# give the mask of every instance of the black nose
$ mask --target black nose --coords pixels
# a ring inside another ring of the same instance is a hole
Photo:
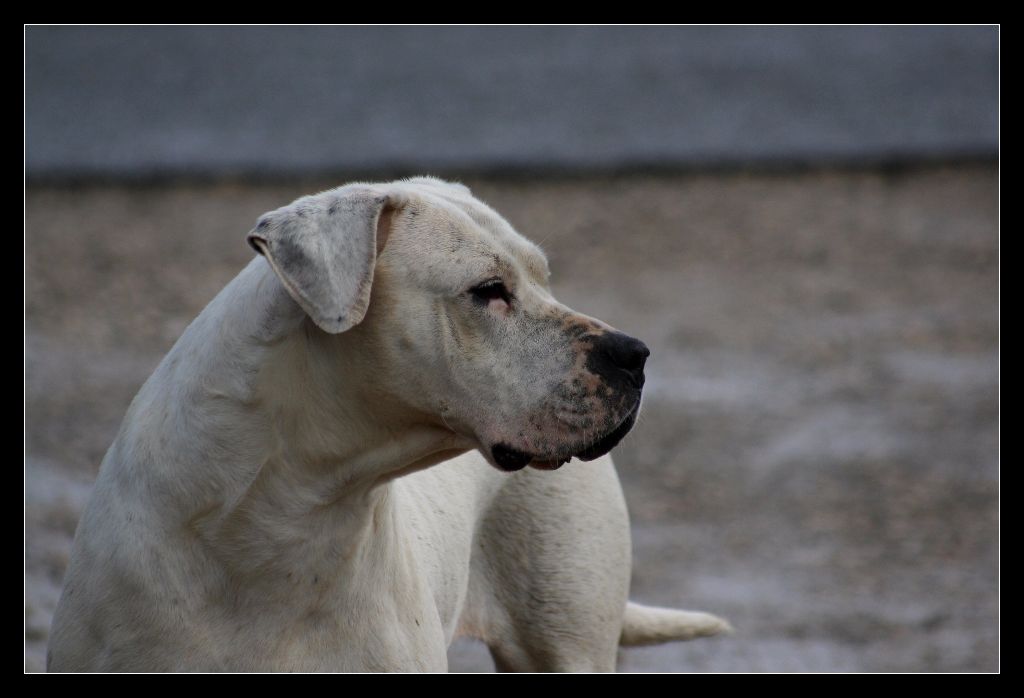
[[[624,377],[623,372],[631,378],[634,385],[638,388],[642,387],[644,382],[643,368],[650,352],[646,345],[639,340],[620,332],[609,332],[597,338],[593,345],[588,362],[588,369],[593,373],[601,375],[614,383],[619,377]]]

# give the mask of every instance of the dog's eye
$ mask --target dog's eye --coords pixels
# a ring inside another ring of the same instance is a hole
[[[511,295],[503,282],[499,279],[493,279],[482,283],[470,289],[469,292],[475,300],[485,305],[490,303],[493,300],[499,300],[503,301],[507,304],[511,305]]]

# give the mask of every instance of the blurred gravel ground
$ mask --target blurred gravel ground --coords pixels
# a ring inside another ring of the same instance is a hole
[[[727,616],[738,630],[730,637],[621,652],[621,671],[993,671],[998,669],[998,300],[997,171],[993,165],[883,173],[736,174],[518,181],[468,180],[475,192],[549,252],[559,299],[644,339],[652,349],[643,416],[616,454],[634,523],[634,598],[709,611]],[[242,238],[259,213],[340,181],[297,182],[285,185],[224,184],[139,187],[30,188],[27,193],[26,280],[26,670],[43,670],[47,634],[75,525],[97,468],[133,395],[188,323],[253,254]],[[453,670],[491,670],[483,647],[460,640],[451,651]]]

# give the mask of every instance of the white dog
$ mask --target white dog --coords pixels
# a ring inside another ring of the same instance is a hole
[[[387,184],[353,184],[305,198],[263,216],[247,238],[259,254],[192,323],[136,396],[106,457],[80,525],[51,635],[47,668],[58,671],[438,671],[447,669],[446,647],[458,635],[484,640],[501,670],[614,670],[617,647],[718,634],[729,625],[709,614],[646,607],[627,601],[631,562],[628,514],[609,452],[629,430],[638,414],[647,348],[641,342],[559,304],[549,292],[547,263],[541,251],[461,185],[420,177]]]

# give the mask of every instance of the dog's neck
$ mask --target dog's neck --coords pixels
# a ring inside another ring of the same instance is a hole
[[[165,473],[178,496],[167,511],[191,511],[184,523],[238,573],[266,574],[269,567],[294,567],[321,559],[326,573],[330,555],[351,556],[380,518],[393,515],[389,490],[392,479],[460,454],[472,447],[466,440],[423,415],[418,415],[374,391],[374,372],[356,334],[329,335],[316,328],[287,293],[263,259],[256,259],[213,301],[179,341],[149,383],[179,390],[178,400],[164,400],[144,388],[134,408],[154,411],[138,423],[159,423],[164,430],[190,435],[190,443],[176,443],[170,448],[189,449],[204,455],[164,460],[181,464],[181,472]],[[164,415],[165,404],[185,405],[184,414]],[[172,420],[190,421],[189,429],[173,430]],[[139,434],[134,436],[152,441],[155,435]]]

